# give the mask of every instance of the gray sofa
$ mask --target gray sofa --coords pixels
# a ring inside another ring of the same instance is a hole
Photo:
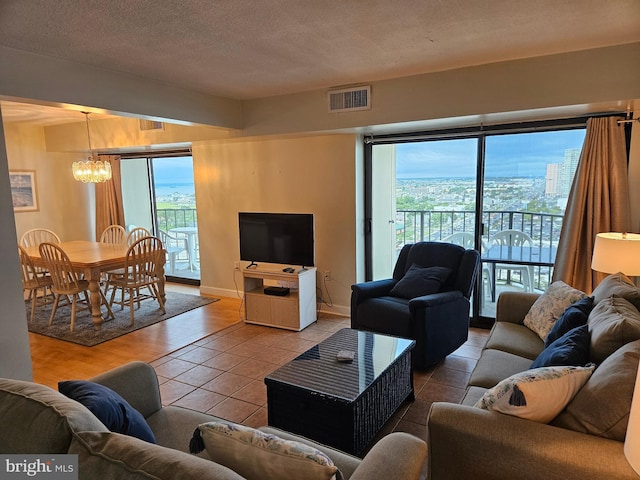
[[[46,386],[18,380],[0,379],[0,452],[28,454],[57,453],[78,454],[80,479],[106,478],[111,479],[243,479],[237,473],[208,459],[205,451],[198,456],[188,453],[190,440],[198,424],[216,420],[210,415],[174,406],[162,406],[156,373],[150,365],[142,362],[132,362],[91,379],[114,390],[145,417],[158,443],[152,444],[132,437],[110,432],[89,410],[79,403]],[[425,442],[407,434],[393,433],[383,438],[361,459],[269,427],[260,429],[290,440],[296,440],[309,444],[326,453],[340,470],[345,479],[360,479],[419,478],[426,456]]]
[[[429,476],[430,480],[455,479],[577,479],[639,479],[623,455],[624,438],[640,352],[640,342],[637,331],[621,339],[619,348],[599,363],[593,374],[565,409],[548,424],[540,423],[480,408],[474,406],[487,390],[511,375],[529,369],[533,361],[544,348],[544,343],[539,336],[523,325],[523,319],[539,295],[530,293],[504,292],[498,298],[496,322],[468,383],[468,388],[461,404],[433,403],[427,422],[429,453]],[[614,282],[613,288],[594,291],[595,300],[617,304],[623,302],[609,294],[621,292],[622,284]],[[625,284],[623,289],[632,293],[632,301],[637,302],[639,293]],[[624,314],[611,313],[611,322],[618,322]],[[591,352],[594,353],[594,337],[591,333]],[[577,422],[578,417],[586,417],[587,421]],[[633,321],[639,323],[635,311]],[[590,323],[595,308],[589,316]],[[594,328],[588,323],[590,331]]]

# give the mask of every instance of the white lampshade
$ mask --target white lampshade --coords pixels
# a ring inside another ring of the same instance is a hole
[[[624,453],[627,460],[634,470],[640,475],[640,369],[637,375],[631,408],[626,434],[624,446]]]
[[[593,252],[591,268],[596,271],[610,274],[621,272],[628,276],[640,276],[640,234],[610,232],[597,234]]]

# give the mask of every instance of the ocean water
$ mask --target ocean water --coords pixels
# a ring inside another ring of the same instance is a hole
[[[195,191],[193,183],[156,183],[155,188],[156,196],[160,196],[169,195],[175,193],[186,195],[194,195]]]

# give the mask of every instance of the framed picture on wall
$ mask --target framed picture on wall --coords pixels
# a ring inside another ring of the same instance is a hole
[[[9,172],[10,178],[10,183],[14,212],[19,212],[38,211],[38,206],[36,180],[36,172],[32,170],[15,170]]]

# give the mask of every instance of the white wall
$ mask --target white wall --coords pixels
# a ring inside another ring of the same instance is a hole
[[[357,135],[328,135],[283,139],[259,139],[244,141],[199,142],[193,145],[194,169],[198,215],[201,264],[201,290],[205,293],[234,296],[236,292],[236,283],[241,288],[242,278],[234,269],[235,262],[239,260],[238,211],[313,213],[315,217],[315,254],[319,286],[322,272],[330,269],[333,278],[327,285],[335,307],[322,306],[324,310],[347,314],[350,297],[350,286],[356,277],[356,246],[357,228],[356,215]]]

